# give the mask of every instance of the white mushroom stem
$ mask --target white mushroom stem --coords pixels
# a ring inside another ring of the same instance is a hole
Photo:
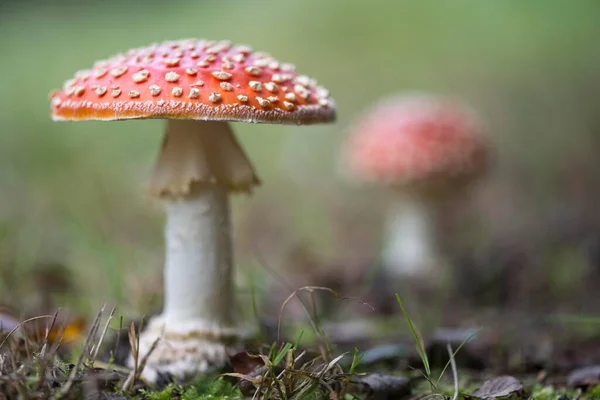
[[[385,268],[392,275],[399,277],[405,277],[409,276],[420,277],[427,276],[432,270],[438,260],[434,221],[430,203],[417,196],[410,194],[402,194],[390,208],[386,223],[382,260]]]
[[[152,318],[140,338],[140,357],[146,355],[156,340],[161,339],[148,360],[144,373],[145,378],[151,381],[155,380],[158,372],[171,374],[182,379],[220,366],[227,361],[227,348],[239,338],[241,331],[235,323],[235,306],[233,284],[233,263],[228,195],[233,191],[249,191],[258,181],[252,166],[226,122],[168,120],[165,137],[150,186],[151,193],[164,198],[166,214],[165,300],[163,314]],[[130,357],[129,365],[135,364]]]
[[[230,238],[230,230],[228,196],[225,190],[217,186],[211,185],[199,190],[190,195],[169,200],[165,204],[167,218],[166,227],[166,260],[164,273],[165,279],[165,299],[163,315],[164,323],[173,326],[185,321],[195,321],[198,328],[204,325],[209,332],[218,326],[224,327],[233,325],[233,317],[234,295],[232,285],[232,248]]]

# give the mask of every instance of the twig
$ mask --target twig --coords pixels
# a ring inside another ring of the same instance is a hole
[[[130,345],[131,349],[130,350],[133,361],[133,368],[125,382],[123,383],[122,390],[127,392],[133,384],[134,380],[137,375],[137,371],[139,362],[139,349],[137,339],[137,335],[135,330],[135,326],[132,321],[129,326],[128,333],[128,338]]]
[[[99,339],[92,349],[91,360],[92,363],[96,360],[100,347],[103,341],[115,312],[116,308],[117,307],[113,307],[109,315],[103,330]]]
[[[160,337],[155,339],[151,346],[149,350],[144,356],[141,361],[139,365],[138,373],[136,377],[137,380],[141,375],[145,367],[150,356],[154,351],[161,339]]]
[[[106,304],[103,304],[100,311],[100,317],[97,321],[95,320],[88,335],[90,339],[86,344],[84,351],[88,353],[87,354],[88,360],[89,358],[90,360],[93,349],[95,346],[95,340],[98,330],[100,326],[100,322],[106,306]]]
[[[49,327],[46,327],[46,330],[45,335],[40,353],[40,357],[44,357],[45,355],[50,333],[54,328],[59,312],[59,310],[57,310],[54,315],[50,325]]]
[[[119,328],[118,333],[116,337],[115,346],[113,352],[113,359],[117,359],[118,355],[117,355],[120,344],[121,337],[123,329],[123,316],[120,316],[119,321]]]
[[[139,353],[139,341],[134,353],[132,348],[132,355],[134,358],[134,368],[133,368],[125,381],[122,386],[122,391],[128,392],[132,387],[135,382],[141,375],[151,354],[152,354],[160,341],[160,336],[152,344],[149,350],[138,363]],[[130,337],[130,343],[131,341],[131,335]],[[130,326],[133,327],[133,324]]]
[[[47,357],[47,348],[48,348],[50,332],[53,330],[58,316],[59,310],[57,310],[51,323],[49,327],[46,328],[46,332],[42,347],[40,351],[40,368],[38,372],[38,379],[35,386],[36,391],[40,389],[46,379],[46,371],[49,365],[54,352],[51,345],[49,353]],[[64,326],[62,331],[64,336]]]

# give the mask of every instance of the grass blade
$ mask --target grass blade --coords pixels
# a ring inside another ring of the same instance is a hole
[[[289,350],[294,346],[290,343],[286,343],[276,356],[273,361],[273,365],[276,366],[283,360]]]
[[[450,365],[451,365],[452,361],[463,346],[473,338],[481,329],[480,327],[479,329],[477,329],[464,339],[457,348],[452,354],[452,356],[446,364],[442,370],[437,380],[438,384],[439,383],[445,372]]]
[[[426,374],[429,378],[431,375],[431,371],[428,358],[424,350],[422,342],[414,327],[407,311],[399,295],[396,292],[396,299],[408,324],[416,343],[417,349],[425,369]]]

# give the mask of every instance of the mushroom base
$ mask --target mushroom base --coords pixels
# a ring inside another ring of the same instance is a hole
[[[165,229],[166,249],[164,276],[165,294],[164,309],[160,316],[152,319],[140,338],[139,358],[143,358],[149,351],[155,341],[159,339],[157,346],[149,356],[143,375],[149,380],[154,381],[160,373],[169,374],[180,380],[224,365],[227,360],[226,350],[240,338],[235,322],[235,295],[233,279],[233,263],[230,226],[229,193],[236,190],[249,191],[259,180],[227,123],[170,120],[152,181],[151,191],[165,199],[166,225]],[[130,356],[129,365],[133,365],[133,360]]]
[[[166,324],[163,316],[158,316],[151,319],[147,327],[140,336],[139,345],[139,363],[149,351],[157,339],[158,343],[148,358],[147,362],[142,374],[143,378],[150,382],[156,382],[160,375],[170,376],[179,381],[183,381],[199,374],[217,370],[225,365],[228,360],[228,354],[232,354],[238,351],[238,347],[243,333],[235,328],[220,328],[212,327],[203,321],[188,321],[183,324]],[[133,368],[134,360],[130,354],[128,361],[128,366]]]
[[[140,338],[140,357],[146,355],[157,338],[161,339],[149,358],[144,376],[151,380],[156,379],[158,373],[168,373],[181,380],[189,376],[222,366],[227,359],[225,350],[228,344],[237,342],[239,335],[234,327],[235,315],[233,280],[233,266],[231,246],[228,195],[226,190],[216,185],[199,187],[187,196],[165,200],[166,221],[165,300],[163,313],[150,321]]]

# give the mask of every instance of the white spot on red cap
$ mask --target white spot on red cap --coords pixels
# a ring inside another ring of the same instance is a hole
[[[288,63],[284,63],[282,64],[281,64],[280,68],[282,71],[291,72],[295,71],[296,68],[294,64]]]
[[[254,65],[256,66],[265,68],[268,67],[269,63],[271,62],[270,58],[259,58],[254,60]]]
[[[287,73],[283,74],[279,73],[274,73],[276,74],[273,74],[271,79],[273,82],[282,83],[293,79],[293,75]]]
[[[240,53],[245,53],[247,54],[252,52],[253,51],[252,47],[251,47],[247,45],[238,45],[236,46],[235,46],[234,50]]]
[[[232,76],[233,75],[229,73],[224,71],[214,71],[211,73],[216,79],[221,80],[227,80],[231,78]]]
[[[164,77],[167,82],[176,82],[179,80],[180,76],[180,75],[173,71],[172,71],[165,73],[165,77]]]
[[[107,74],[108,72],[109,71],[105,68],[99,68],[95,70],[94,70],[93,74],[96,79],[101,78]]]
[[[127,72],[128,68],[127,66],[121,66],[119,67],[118,67],[111,69],[110,74],[111,75],[114,77],[119,77],[123,75]]]
[[[294,90],[296,93],[298,95],[304,99],[308,99],[310,95],[310,91],[303,86],[299,84],[295,84],[297,85],[294,85]]]
[[[269,91],[273,93],[277,93],[278,91],[278,87],[275,83],[271,82],[268,82],[264,84],[264,87]]]
[[[179,66],[180,62],[181,62],[181,58],[168,58],[164,60],[165,65],[168,67],[174,67]]]
[[[132,80],[133,78],[134,82],[139,83],[145,82],[149,78],[150,74],[151,73],[147,70],[144,69],[137,72],[132,75]]]
[[[171,92],[173,96],[178,97],[182,96],[183,94],[183,88],[179,87],[173,87],[173,88]]]
[[[294,83],[296,83],[306,87],[310,85],[311,81],[309,77],[305,75],[300,75],[295,78]]]
[[[252,76],[258,76],[261,74],[261,70],[259,67],[255,66],[249,66],[245,68],[246,73]]]
[[[227,82],[220,82],[220,87],[226,91],[233,91],[234,89],[233,85]]]
[[[153,96],[157,96],[161,93],[161,89],[160,86],[156,85],[150,85],[149,88],[150,94]]]
[[[256,99],[260,106],[264,108],[271,106],[271,102],[268,100],[257,96]]]
[[[280,66],[280,63],[278,61],[274,60],[270,62],[269,61],[268,68],[269,68],[273,70],[278,70]]]
[[[255,91],[258,92],[260,92],[262,89],[262,84],[258,81],[250,81],[249,84],[250,88]]]
[[[197,88],[194,88],[194,87],[190,89],[190,92],[188,96],[189,98],[194,99],[199,98],[200,92],[201,91]]]

